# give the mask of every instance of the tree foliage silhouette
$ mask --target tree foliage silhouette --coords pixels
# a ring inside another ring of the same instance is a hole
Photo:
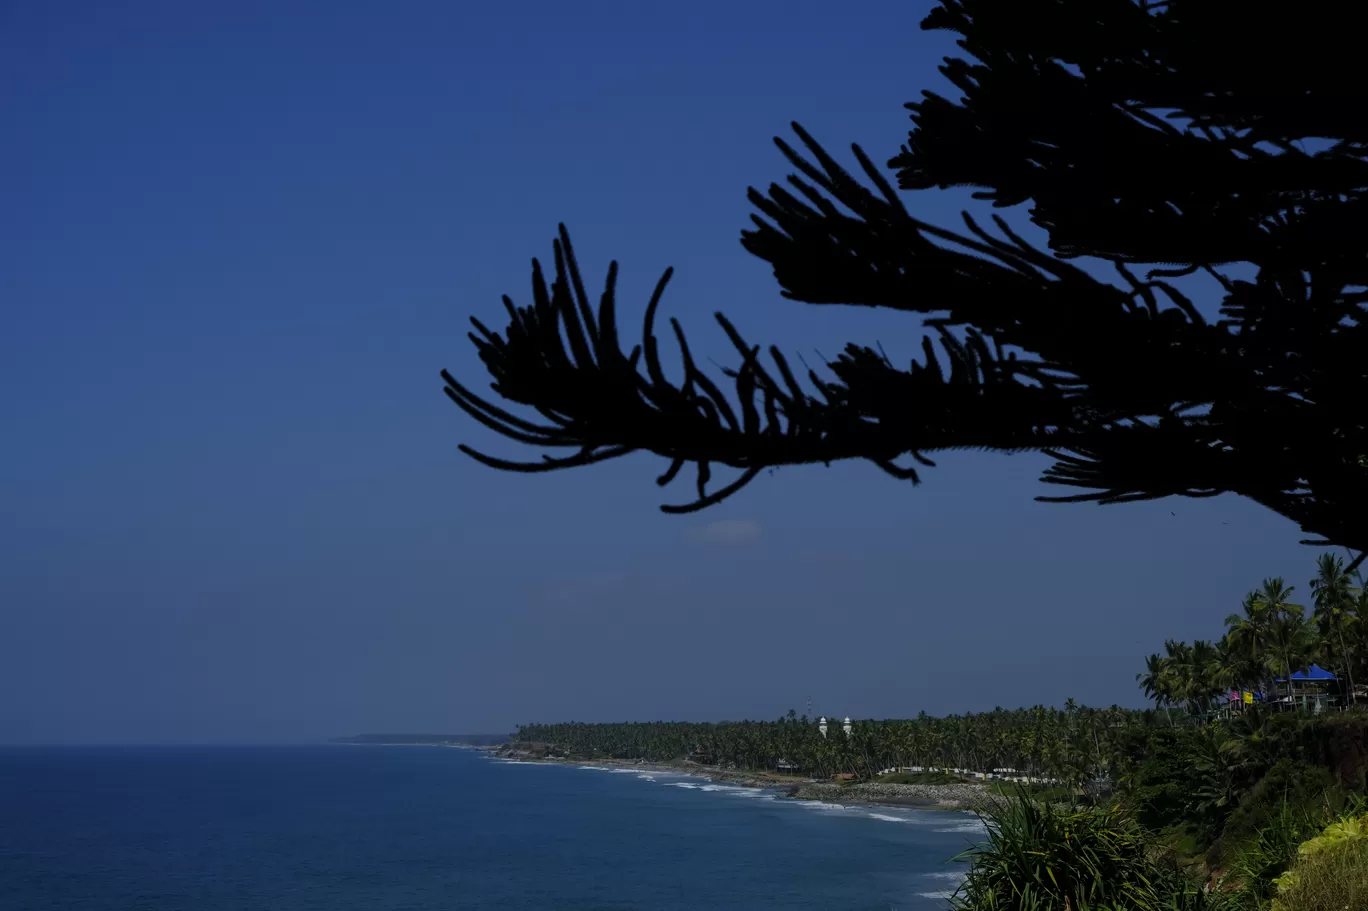
[[[730,397],[700,369],[676,319],[669,322],[682,359],[682,383],[667,380],[654,328],[669,270],[648,301],[640,343],[625,352],[619,334],[614,262],[595,312],[563,225],[555,246],[553,280],[533,262],[533,303],[520,309],[504,297],[510,323],[501,335],[474,319],[473,341],[504,403],[532,407],[536,421],[476,394],[444,370],[447,394],[473,418],[513,441],[572,454],[517,463],[461,447],[487,466],[517,471],[553,471],[647,450],[669,460],[659,485],[696,465],[696,497],[666,512],[700,510],[736,492],[768,467],[859,458],[914,484],[932,452],[956,449],[1044,452],[1054,460],[1042,480],[1076,490],[1038,499],[1104,503],[1237,492],[1293,520],[1316,540],[1368,551],[1368,328],[1368,83],[1360,72],[1357,31],[1344,4],[1214,0],[942,0],[921,26],[955,32],[968,59],[946,58],[941,70],[963,97],[953,100],[928,92],[912,104],[910,140],[889,163],[901,191],[967,186],[997,209],[1028,203],[1031,221],[1049,234],[1049,251],[1033,247],[995,213],[990,228],[965,213],[962,232],[921,222],[858,145],[852,149],[866,182],[848,172],[796,123],[802,150],[775,139],[798,174],[748,197],[759,213],[741,239],[746,250],[770,263],[786,297],[802,302],[889,308],[923,316],[923,358],[901,367],[877,349],[852,343],[822,371],[805,370],[809,392],[779,350],[752,344],[720,313],[715,316],[739,355]],[[1211,279],[1223,295],[1219,319],[1204,318],[1176,279]],[[1068,261],[1080,256],[1102,261],[1117,277],[1105,282]],[[717,464],[740,473],[714,486]]]

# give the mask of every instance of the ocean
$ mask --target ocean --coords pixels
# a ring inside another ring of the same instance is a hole
[[[430,747],[315,746],[296,747],[17,748],[0,750],[0,910],[11,911],[438,911],[457,909],[581,911],[706,911],[943,909],[965,867],[951,858],[983,836],[977,819],[960,812],[827,805],[783,799],[773,792],[722,785],[680,775],[503,762],[476,751]]]

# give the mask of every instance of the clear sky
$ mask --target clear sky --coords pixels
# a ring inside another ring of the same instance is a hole
[[[1315,556],[1288,521],[1234,498],[1108,507],[1034,504],[1043,459],[948,455],[917,490],[861,464],[782,472],[701,516],[665,517],[650,457],[535,478],[496,474],[456,452],[459,441],[512,454],[441,395],[440,368],[486,387],[465,332],[470,314],[502,327],[500,294],[527,302],[530,257],[548,257],[557,222],[566,221],[594,282],[619,258],[623,311],[636,317],[662,268],[677,267],[663,307],[690,327],[695,350],[726,361],[731,350],[709,315],[724,309],[747,336],[796,352],[878,340],[895,356],[914,353],[920,335],[906,318],[782,301],[766,266],[738,244],[750,213],[744,192],[790,173],[770,139],[797,119],[836,152],[857,141],[883,162],[907,136],[906,100],[947,85],[935,70],[950,40],[917,30],[925,3],[697,2],[696,3],[8,3],[0,13],[0,390],[0,742],[293,741],[363,731],[498,731],[527,720],[776,717],[788,709],[878,717],[1063,702],[1139,704],[1133,676],[1166,637],[1210,636],[1262,576],[1285,574],[1303,596]],[[911,200],[931,220],[950,225],[963,198],[929,195]]]

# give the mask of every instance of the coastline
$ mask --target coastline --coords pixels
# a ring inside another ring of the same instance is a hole
[[[776,773],[719,769],[685,760],[661,763],[611,759],[586,759],[539,756],[527,752],[504,748],[480,748],[504,761],[629,769],[688,775],[735,786],[783,791],[787,799],[812,801],[830,804],[880,806],[913,809],[972,811],[982,806],[990,795],[985,785],[974,783],[928,784],[897,784],[873,782],[838,783]]]

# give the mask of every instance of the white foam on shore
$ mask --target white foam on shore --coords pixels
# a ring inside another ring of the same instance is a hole
[[[792,801],[793,805],[821,812],[829,812],[834,813],[848,811],[850,808],[843,805],[811,800],[801,800],[797,801]]]
[[[938,833],[972,833],[983,834],[987,832],[987,828],[985,824],[977,820],[960,824],[952,827],[935,829],[934,831]]]
[[[671,781],[664,783],[670,786],[692,790],[697,790],[709,793],[719,793],[756,799],[769,800],[775,800],[775,795],[762,789],[711,783],[707,784],[701,784],[689,781]]]
[[[769,791],[763,789],[746,787],[735,789],[718,789],[725,793],[735,796],[760,800],[772,800],[776,799],[776,795]],[[705,786],[704,791],[708,790]]]
[[[946,822],[946,815],[944,811],[932,810],[920,811],[914,810],[908,815],[896,815],[892,813],[876,812],[869,812],[865,814],[867,818],[885,822],[923,826],[934,826],[941,825]],[[979,825],[976,821],[956,824],[953,828],[936,828],[931,831],[946,832],[975,831]]]
[[[886,812],[870,812],[867,806],[850,806],[822,801],[781,799],[775,789],[719,783],[702,774],[682,771],[581,765],[580,770],[602,771],[635,775],[638,780],[690,790],[733,795],[761,801],[773,801],[807,808],[822,813],[834,815],[860,816],[876,821],[907,825],[935,826],[946,821],[945,811],[910,812],[910,815],[897,815],[897,808]],[[985,833],[987,828],[983,822],[972,814],[967,814],[970,818],[962,822],[931,829],[940,834]],[[927,874],[939,878],[962,878],[962,873]],[[520,762],[516,760],[500,760],[520,764],[543,764]]]
[[[923,892],[917,893],[920,897],[932,899],[952,899],[956,890],[941,890],[943,891]]]

